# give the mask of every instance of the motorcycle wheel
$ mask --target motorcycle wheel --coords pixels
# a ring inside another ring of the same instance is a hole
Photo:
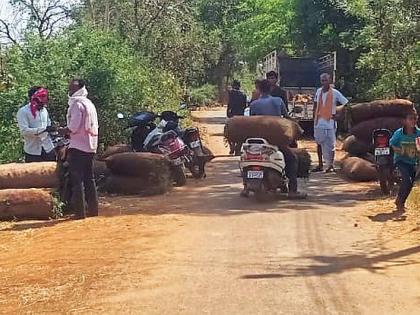
[[[180,187],[185,185],[187,181],[186,176],[184,170],[182,166],[176,166],[178,167],[174,167],[172,171],[172,175],[175,182],[176,186]]]
[[[205,177],[205,161],[201,158],[197,157],[199,158],[196,158],[190,168],[189,168],[193,178],[198,179],[203,179],[201,178]]]
[[[384,195],[389,195],[391,191],[391,180],[392,182],[391,170],[387,167],[381,167],[380,169],[379,167],[378,174],[381,191]]]
[[[261,183],[261,185],[259,189],[254,191],[255,197],[257,202],[267,202],[268,200],[269,194],[266,185],[263,183]]]

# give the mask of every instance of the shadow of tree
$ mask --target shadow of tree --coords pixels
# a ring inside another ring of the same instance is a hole
[[[371,256],[367,254],[357,254],[337,256],[310,256],[297,258],[295,262],[290,262],[292,266],[298,265],[300,260],[310,260],[314,263],[296,267],[293,267],[285,273],[248,274],[241,277],[241,279],[272,279],[290,277],[300,277],[321,276],[331,274],[339,274],[349,270],[360,269],[364,269],[371,272],[375,272],[392,267],[409,265],[420,264],[420,259],[406,259],[405,257],[420,253],[420,245],[393,252]]]

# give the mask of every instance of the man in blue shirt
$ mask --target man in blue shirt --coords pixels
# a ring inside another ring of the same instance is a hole
[[[286,118],[290,118],[289,117],[286,107],[281,97],[274,97],[270,95],[270,84],[268,80],[262,80],[259,85],[259,89],[261,94],[260,98],[252,102],[250,106],[250,116],[256,115],[277,116],[281,116]]]
[[[250,104],[250,116],[278,116],[286,118],[290,118],[283,100],[279,97],[274,97],[270,96],[270,84],[268,80],[262,80],[259,85],[259,89],[261,93],[261,97]],[[284,156],[286,164],[286,175],[289,180],[289,198],[294,199],[302,199],[306,198],[306,194],[298,192],[297,178],[298,166],[297,158],[289,147],[283,147],[281,150]]]
[[[416,169],[419,163],[419,152],[416,146],[416,140],[420,135],[420,130],[416,125],[418,117],[416,113],[411,113],[406,116],[403,128],[398,129],[394,134],[390,141],[390,143],[394,151],[394,161],[401,174],[402,180],[397,198],[395,203],[399,212],[405,212],[405,203],[413,188],[416,176]]]

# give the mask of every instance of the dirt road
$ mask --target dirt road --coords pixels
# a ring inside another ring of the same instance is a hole
[[[301,183],[310,196],[306,202],[282,200],[262,205],[253,200],[240,198],[241,183],[236,158],[219,156],[208,166],[208,179],[198,182],[190,180],[188,186],[164,196],[145,199],[133,197],[102,197],[102,217],[81,222],[63,221],[46,223],[34,222],[0,224],[0,311],[5,313],[130,314],[420,314],[420,233],[415,209],[410,210],[405,221],[392,220],[388,200],[378,200],[373,185],[348,184],[334,175],[316,175],[307,183]],[[208,130],[210,147],[218,155],[226,153],[221,135],[223,130],[223,111],[197,112],[200,121]]]

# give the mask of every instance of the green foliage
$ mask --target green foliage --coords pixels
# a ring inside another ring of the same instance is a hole
[[[50,90],[50,97],[49,110],[53,120],[57,120],[64,124],[67,105],[67,89],[68,81],[76,76],[87,80],[90,97],[97,107],[100,121],[100,141],[106,145],[120,141],[122,136],[122,128],[116,118],[116,112],[132,113],[143,108],[158,111],[162,109],[175,108],[178,104],[181,92],[178,83],[174,77],[165,71],[150,67],[147,60],[137,55],[133,49],[113,33],[97,31],[86,27],[81,27],[69,31],[53,39],[43,40],[37,37],[28,37],[21,46],[15,46],[7,52],[7,70],[15,79],[11,88],[0,94],[0,112],[2,124],[1,131],[2,145],[7,145],[7,149],[0,151],[0,161],[15,160],[20,154],[19,138],[15,125],[14,117],[18,109],[24,102],[28,87],[35,85],[43,85]]]
[[[192,105],[203,106],[207,106],[217,101],[217,87],[213,85],[209,84],[204,85],[196,88],[192,88],[189,92],[190,97],[191,97],[190,101]]]

